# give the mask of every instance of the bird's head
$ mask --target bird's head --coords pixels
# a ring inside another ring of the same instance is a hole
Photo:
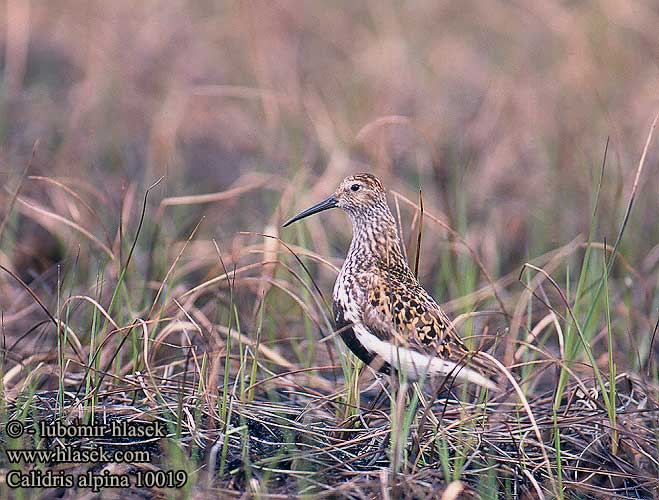
[[[283,226],[285,227],[308,216],[333,208],[341,208],[354,220],[372,215],[376,215],[378,211],[383,209],[388,210],[386,203],[385,189],[381,181],[371,174],[367,173],[359,173],[345,178],[339,185],[334,194],[317,204],[303,211],[286,222]]]

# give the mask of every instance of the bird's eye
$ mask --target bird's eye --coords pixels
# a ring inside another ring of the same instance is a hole
[[[350,188],[351,190],[356,192],[357,191],[360,189],[360,185],[358,184],[352,184]]]

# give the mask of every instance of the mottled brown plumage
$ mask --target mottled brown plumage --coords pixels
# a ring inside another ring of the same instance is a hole
[[[469,365],[471,355],[455,332],[449,319],[441,308],[419,283],[405,260],[396,224],[386,201],[385,187],[374,175],[363,173],[345,178],[332,196],[287,221],[284,226],[315,213],[331,208],[339,207],[349,215],[353,228],[353,236],[348,253],[334,287],[333,304],[336,326],[347,345],[364,363],[371,364],[384,373],[390,373],[392,367],[403,371],[409,379],[415,380],[425,375],[446,377],[450,376],[493,389],[495,385],[484,373],[483,363]]]

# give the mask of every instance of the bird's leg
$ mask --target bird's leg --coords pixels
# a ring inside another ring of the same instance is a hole
[[[377,370],[379,366],[376,359],[376,363],[367,364],[363,364],[359,370],[355,386],[358,392],[358,400],[356,406],[358,413],[347,417],[343,420],[341,426],[345,429],[354,428],[358,421],[364,429],[368,428],[368,424],[366,417],[372,414],[389,395],[387,392],[386,386],[382,384],[381,377],[376,377],[375,384],[379,385],[380,389],[376,397],[370,403],[367,409],[362,407],[361,402],[361,386],[369,371],[369,369],[373,369]],[[351,439],[348,435],[348,430],[339,431],[337,438],[343,440]]]
[[[351,428],[359,421],[365,426],[365,422],[362,415],[361,394],[361,386],[369,370],[369,365],[364,364],[360,367],[355,384],[355,388],[357,392],[357,400],[356,404],[357,414],[348,417],[343,421],[342,426]],[[374,408],[372,404],[368,411],[368,413],[372,412]]]
[[[419,456],[421,451],[420,440],[424,433],[427,421],[430,420],[435,427],[439,427],[439,420],[432,410],[432,407],[434,403],[434,396],[431,400],[427,400],[422,390],[422,386],[415,382],[412,389],[417,395],[419,402],[419,407],[423,409],[417,428],[417,436],[414,440],[410,455],[412,464],[416,466],[420,457]]]
[[[378,356],[368,364],[364,364],[360,373],[358,380],[361,382],[362,378],[369,369],[369,368],[377,373],[384,364],[384,360]],[[382,397],[385,392],[384,386],[382,386],[378,394],[368,407],[367,413],[372,413],[377,407]]]
[[[423,408],[424,411],[422,417],[421,423],[423,423],[424,419],[430,419],[434,426],[439,426],[439,420],[432,410],[435,398],[434,397],[430,400],[427,400],[425,395],[423,393],[422,388],[417,384],[419,383],[414,383],[413,388],[416,393],[419,400],[419,406]]]
[[[397,371],[390,376],[392,389],[390,403],[391,401],[389,416],[390,423],[389,432],[389,437],[391,457],[391,464],[392,480],[395,485],[397,478],[397,474],[405,468],[404,457],[403,451],[407,445],[407,435],[401,432],[405,419],[407,410],[406,405],[408,397],[409,386],[406,380],[400,380]],[[396,497],[395,492],[392,496]]]
[[[380,390],[376,397],[372,401],[368,409],[368,413],[371,413],[380,406],[381,402],[384,402],[384,398],[388,396],[385,385],[380,382],[384,379],[381,377],[377,377],[377,382],[380,386]],[[377,371],[384,363],[382,359],[378,357],[379,358],[374,359],[369,366],[373,370]]]
[[[378,407],[379,409],[380,404],[384,402],[384,400],[383,396],[387,395],[386,394],[386,390],[385,387],[380,387],[380,389],[377,395],[371,402],[367,411],[367,413],[371,413],[374,412]]]

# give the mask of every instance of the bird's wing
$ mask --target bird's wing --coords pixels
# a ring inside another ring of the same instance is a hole
[[[451,347],[465,348],[462,342],[456,335],[447,316],[418,283],[406,283],[406,286],[391,286],[390,281],[369,273],[367,277],[363,275],[362,280],[369,280],[365,289],[362,322],[379,338],[401,346],[407,346],[428,354],[438,355],[444,358],[451,356]]]
[[[445,364],[439,363],[439,373],[456,375],[458,378],[473,382],[484,387],[493,388],[497,385],[490,380],[498,371],[477,353],[470,351],[456,334],[448,317],[414,278],[406,277],[404,287],[393,277],[382,278],[375,273],[365,273],[358,278],[363,287],[362,323],[372,333],[380,339],[405,348],[445,360]]]

